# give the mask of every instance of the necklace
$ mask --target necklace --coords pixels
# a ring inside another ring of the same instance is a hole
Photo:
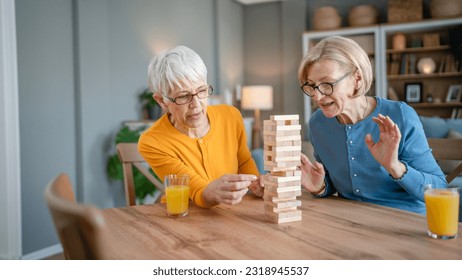
[[[361,119],[365,119],[369,104],[367,96],[365,96],[366,102],[366,107],[363,114],[363,118]]]

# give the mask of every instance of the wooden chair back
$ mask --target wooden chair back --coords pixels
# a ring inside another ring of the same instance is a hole
[[[435,138],[428,138],[428,142],[434,156],[436,160],[458,160],[462,161],[462,143],[462,139]],[[449,173],[446,177],[447,182],[449,183],[462,172],[462,162],[456,168]]]
[[[61,173],[49,183],[45,190],[45,198],[63,249],[65,258],[74,260],[95,259],[104,259],[104,250],[103,245],[107,241],[103,236],[106,227],[104,219],[100,210],[93,206],[80,205],[76,202],[71,182],[66,174]]]
[[[148,167],[145,166],[146,162],[143,158],[138,151],[138,147],[137,143],[118,143],[117,146],[117,151],[119,158],[122,163],[124,178],[124,182],[126,201],[126,206],[131,206],[136,205],[135,192],[135,186],[133,172],[133,167],[135,167],[158,189],[165,193],[165,189],[162,183],[150,173]]]

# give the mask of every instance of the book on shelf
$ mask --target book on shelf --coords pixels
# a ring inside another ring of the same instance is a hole
[[[408,72],[409,66],[408,68],[409,60],[409,55],[405,53],[401,55],[401,68],[399,74],[403,75],[404,74],[408,74]]]
[[[416,74],[416,58],[415,54],[410,54],[409,57],[409,69],[408,73],[411,74]]]
[[[390,58],[389,69],[389,75],[397,75],[399,74],[400,64],[400,54],[392,54]]]

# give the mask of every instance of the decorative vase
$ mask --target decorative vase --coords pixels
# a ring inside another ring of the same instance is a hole
[[[400,32],[397,32],[393,37],[393,49],[396,50],[402,50],[406,48],[406,38],[404,34]]]
[[[435,61],[430,57],[424,57],[419,60],[417,65],[417,69],[419,72],[420,73],[425,74],[429,74],[434,73],[436,66]]]
[[[336,8],[331,6],[325,6],[317,9],[316,10],[312,21],[313,27],[313,29],[318,30],[326,30],[339,28],[341,25],[341,17],[339,16]]]

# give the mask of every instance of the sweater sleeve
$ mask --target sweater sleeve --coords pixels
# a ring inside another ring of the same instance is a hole
[[[407,171],[403,177],[396,180],[395,181],[409,193],[420,201],[424,201],[424,185],[431,184],[433,188],[443,188],[448,186],[444,175],[433,156],[430,149],[421,123],[415,111],[406,104],[402,104],[401,108],[403,117],[403,123],[399,126],[402,136],[398,157],[401,162],[406,165]]]
[[[150,135],[142,134],[138,143],[138,148],[140,152],[145,159],[159,178],[163,181],[165,176],[169,174],[174,174],[185,173],[190,175],[190,197],[197,206],[204,207],[208,207],[202,198],[202,193],[207,186],[209,181],[198,173],[198,172],[184,162],[181,158],[177,156],[169,149],[163,146],[158,146],[150,144],[156,141],[149,136]],[[196,164],[200,164],[199,160]]]

